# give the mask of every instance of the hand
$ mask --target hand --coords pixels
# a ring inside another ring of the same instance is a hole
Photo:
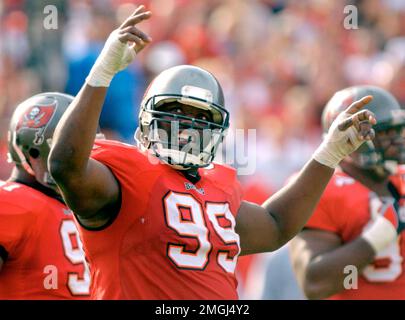
[[[372,126],[377,122],[373,113],[368,110],[361,110],[364,106],[370,102],[373,98],[372,96],[366,96],[350,105],[347,109],[338,116],[332,124],[323,142],[314,154],[314,159],[320,163],[335,169],[339,162],[343,159],[357,149],[363,142],[374,139],[375,134]]]
[[[151,37],[134,26],[142,21],[151,18],[151,11],[145,11],[145,7],[141,4],[134,12],[134,13],[125,20],[118,29],[114,30],[112,34],[114,34],[114,39],[118,38],[121,43],[127,44],[127,43],[132,41],[133,45],[129,47],[135,51],[135,53],[139,53],[146,45],[152,41]]]
[[[121,25],[120,27],[112,32],[106,42],[103,49],[93,67],[89,75],[86,79],[86,83],[94,87],[108,87],[116,73],[126,68],[134,59],[137,53],[141,51],[146,45],[150,43],[152,39],[146,34],[134,26],[143,21],[148,19],[152,16],[150,11],[145,11],[145,6],[139,6],[132,15],[127,18]]]

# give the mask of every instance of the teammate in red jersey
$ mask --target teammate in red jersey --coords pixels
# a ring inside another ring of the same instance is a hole
[[[229,127],[229,114],[225,108],[221,86],[213,75],[203,69],[191,66],[179,66],[166,70],[155,78],[145,93],[140,112],[140,124],[136,134],[138,147],[112,142],[99,142],[93,150],[94,136],[107,88],[114,75],[128,65],[139,51],[152,40],[135,25],[151,16],[142,5],[116,30],[112,32],[80,92],[57,128],[49,160],[50,170],[70,208],[75,212],[87,256],[91,267],[93,280],[93,299],[237,299],[237,285],[234,273],[238,255],[263,252],[277,249],[297,233],[309,217],[339,161],[373,135],[374,116],[368,110],[359,110],[373,98],[366,97],[352,104],[337,120],[328,137],[302,171],[295,181],[276,194],[261,206],[241,200],[240,188],[234,169],[211,162]]]
[[[298,279],[307,296],[314,299],[324,298],[341,299],[405,299],[405,286],[404,261],[405,247],[402,230],[404,225],[399,216],[405,209],[403,201],[405,186],[403,178],[404,171],[400,173],[398,164],[405,163],[405,142],[403,136],[405,125],[405,114],[396,100],[388,91],[372,86],[358,86],[345,89],[335,94],[326,107],[323,114],[323,128],[327,130],[336,114],[360,96],[371,94],[375,99],[367,106],[376,116],[378,123],[375,127],[376,137],[362,146],[354,153],[343,161],[328,186],[306,228],[292,242],[292,257]]]
[[[72,96],[56,93],[43,93],[34,96],[23,102],[16,108],[11,121],[9,135],[9,156],[16,166],[7,182],[2,182],[0,186],[0,299],[85,299],[89,297],[90,281],[90,274],[72,214],[56,191],[56,187],[47,170],[47,159],[49,152],[49,145],[56,125],[72,100]]]

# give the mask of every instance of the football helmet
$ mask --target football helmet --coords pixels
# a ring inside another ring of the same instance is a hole
[[[180,65],[166,70],[159,74],[151,83],[146,91],[142,101],[139,116],[139,125],[135,137],[139,147],[144,150],[150,149],[153,154],[176,169],[183,170],[208,166],[213,160],[219,145],[223,140],[229,127],[229,114],[224,105],[224,97],[222,89],[218,81],[212,74],[201,68],[188,65]],[[207,111],[212,115],[209,121],[193,118],[189,116],[165,111],[163,107],[171,103],[178,103]],[[188,141],[185,145],[180,144],[179,140]],[[163,129],[170,124],[171,130]]]
[[[332,123],[340,113],[346,109],[349,105],[367,95],[373,95],[373,100],[364,107],[374,113],[376,117],[377,123],[373,127],[377,136],[371,141],[366,141],[353,153],[349,157],[355,165],[363,169],[370,169],[383,168],[390,173],[395,173],[398,164],[405,164],[405,142],[404,138],[405,118],[405,110],[401,109],[400,105],[393,95],[387,91],[378,87],[367,85],[350,87],[337,92],[329,101],[323,111],[322,118],[322,125],[324,133],[326,134]],[[391,156],[386,150],[391,146],[395,146],[398,152]],[[382,132],[392,131],[391,129],[395,130],[395,134],[389,137]]]
[[[70,95],[56,92],[46,92],[33,96],[19,104],[12,115],[8,133],[8,156],[9,162],[13,162],[35,177],[37,181],[46,187],[56,190],[56,185],[48,171],[47,162],[53,135],[56,127],[62,116],[74,98]],[[98,137],[102,138],[102,134]]]

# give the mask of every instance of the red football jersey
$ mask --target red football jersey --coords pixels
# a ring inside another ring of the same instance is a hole
[[[34,189],[24,185],[12,182],[0,183],[0,245],[7,251],[7,257],[0,271],[0,299],[89,299],[90,273],[85,258],[78,232],[73,219],[73,214],[60,202]]]
[[[371,210],[371,201],[376,201],[372,192],[366,187],[341,171],[337,171],[328,185],[314,213],[308,222],[306,227],[325,230],[336,234],[341,238],[343,243],[350,242],[359,236],[370,220]],[[358,278],[358,289],[346,289],[331,297],[331,299],[405,299],[405,263],[403,258],[405,254],[404,234],[402,233],[395,242],[390,245],[375,257],[374,262],[365,268]],[[397,183],[395,183],[399,191],[404,188]],[[405,206],[401,209],[405,210]]]
[[[235,217],[239,208],[242,194],[234,169],[215,164],[210,168],[199,170],[201,177],[200,181],[194,184],[187,180],[181,172],[159,162],[157,158],[132,146],[110,141],[97,141],[91,157],[108,166],[114,174],[121,186],[122,201],[120,212],[112,224],[98,231],[92,231],[79,227],[92,275],[92,298],[97,299],[237,299],[237,283],[234,273],[237,257],[240,251],[239,237],[235,232]]]

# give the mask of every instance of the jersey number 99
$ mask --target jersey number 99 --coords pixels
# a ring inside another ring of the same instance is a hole
[[[165,218],[167,225],[179,235],[182,239],[196,239],[199,243],[195,250],[186,249],[186,243],[168,243],[167,252],[169,259],[178,267],[183,269],[202,270],[207,266],[213,245],[210,241],[210,231],[208,223],[212,225],[213,229],[228,250],[222,250],[217,252],[216,261],[226,272],[234,273],[238,256],[240,252],[240,245],[239,236],[235,231],[235,219],[230,210],[228,203],[220,203],[206,202],[205,207],[205,212],[209,221],[206,221],[204,214],[204,209],[201,204],[190,194],[186,194],[174,192],[169,192],[163,199],[164,204]],[[219,219],[224,219],[231,224],[225,227],[220,225]],[[183,210],[189,211],[188,218],[182,215]]]

